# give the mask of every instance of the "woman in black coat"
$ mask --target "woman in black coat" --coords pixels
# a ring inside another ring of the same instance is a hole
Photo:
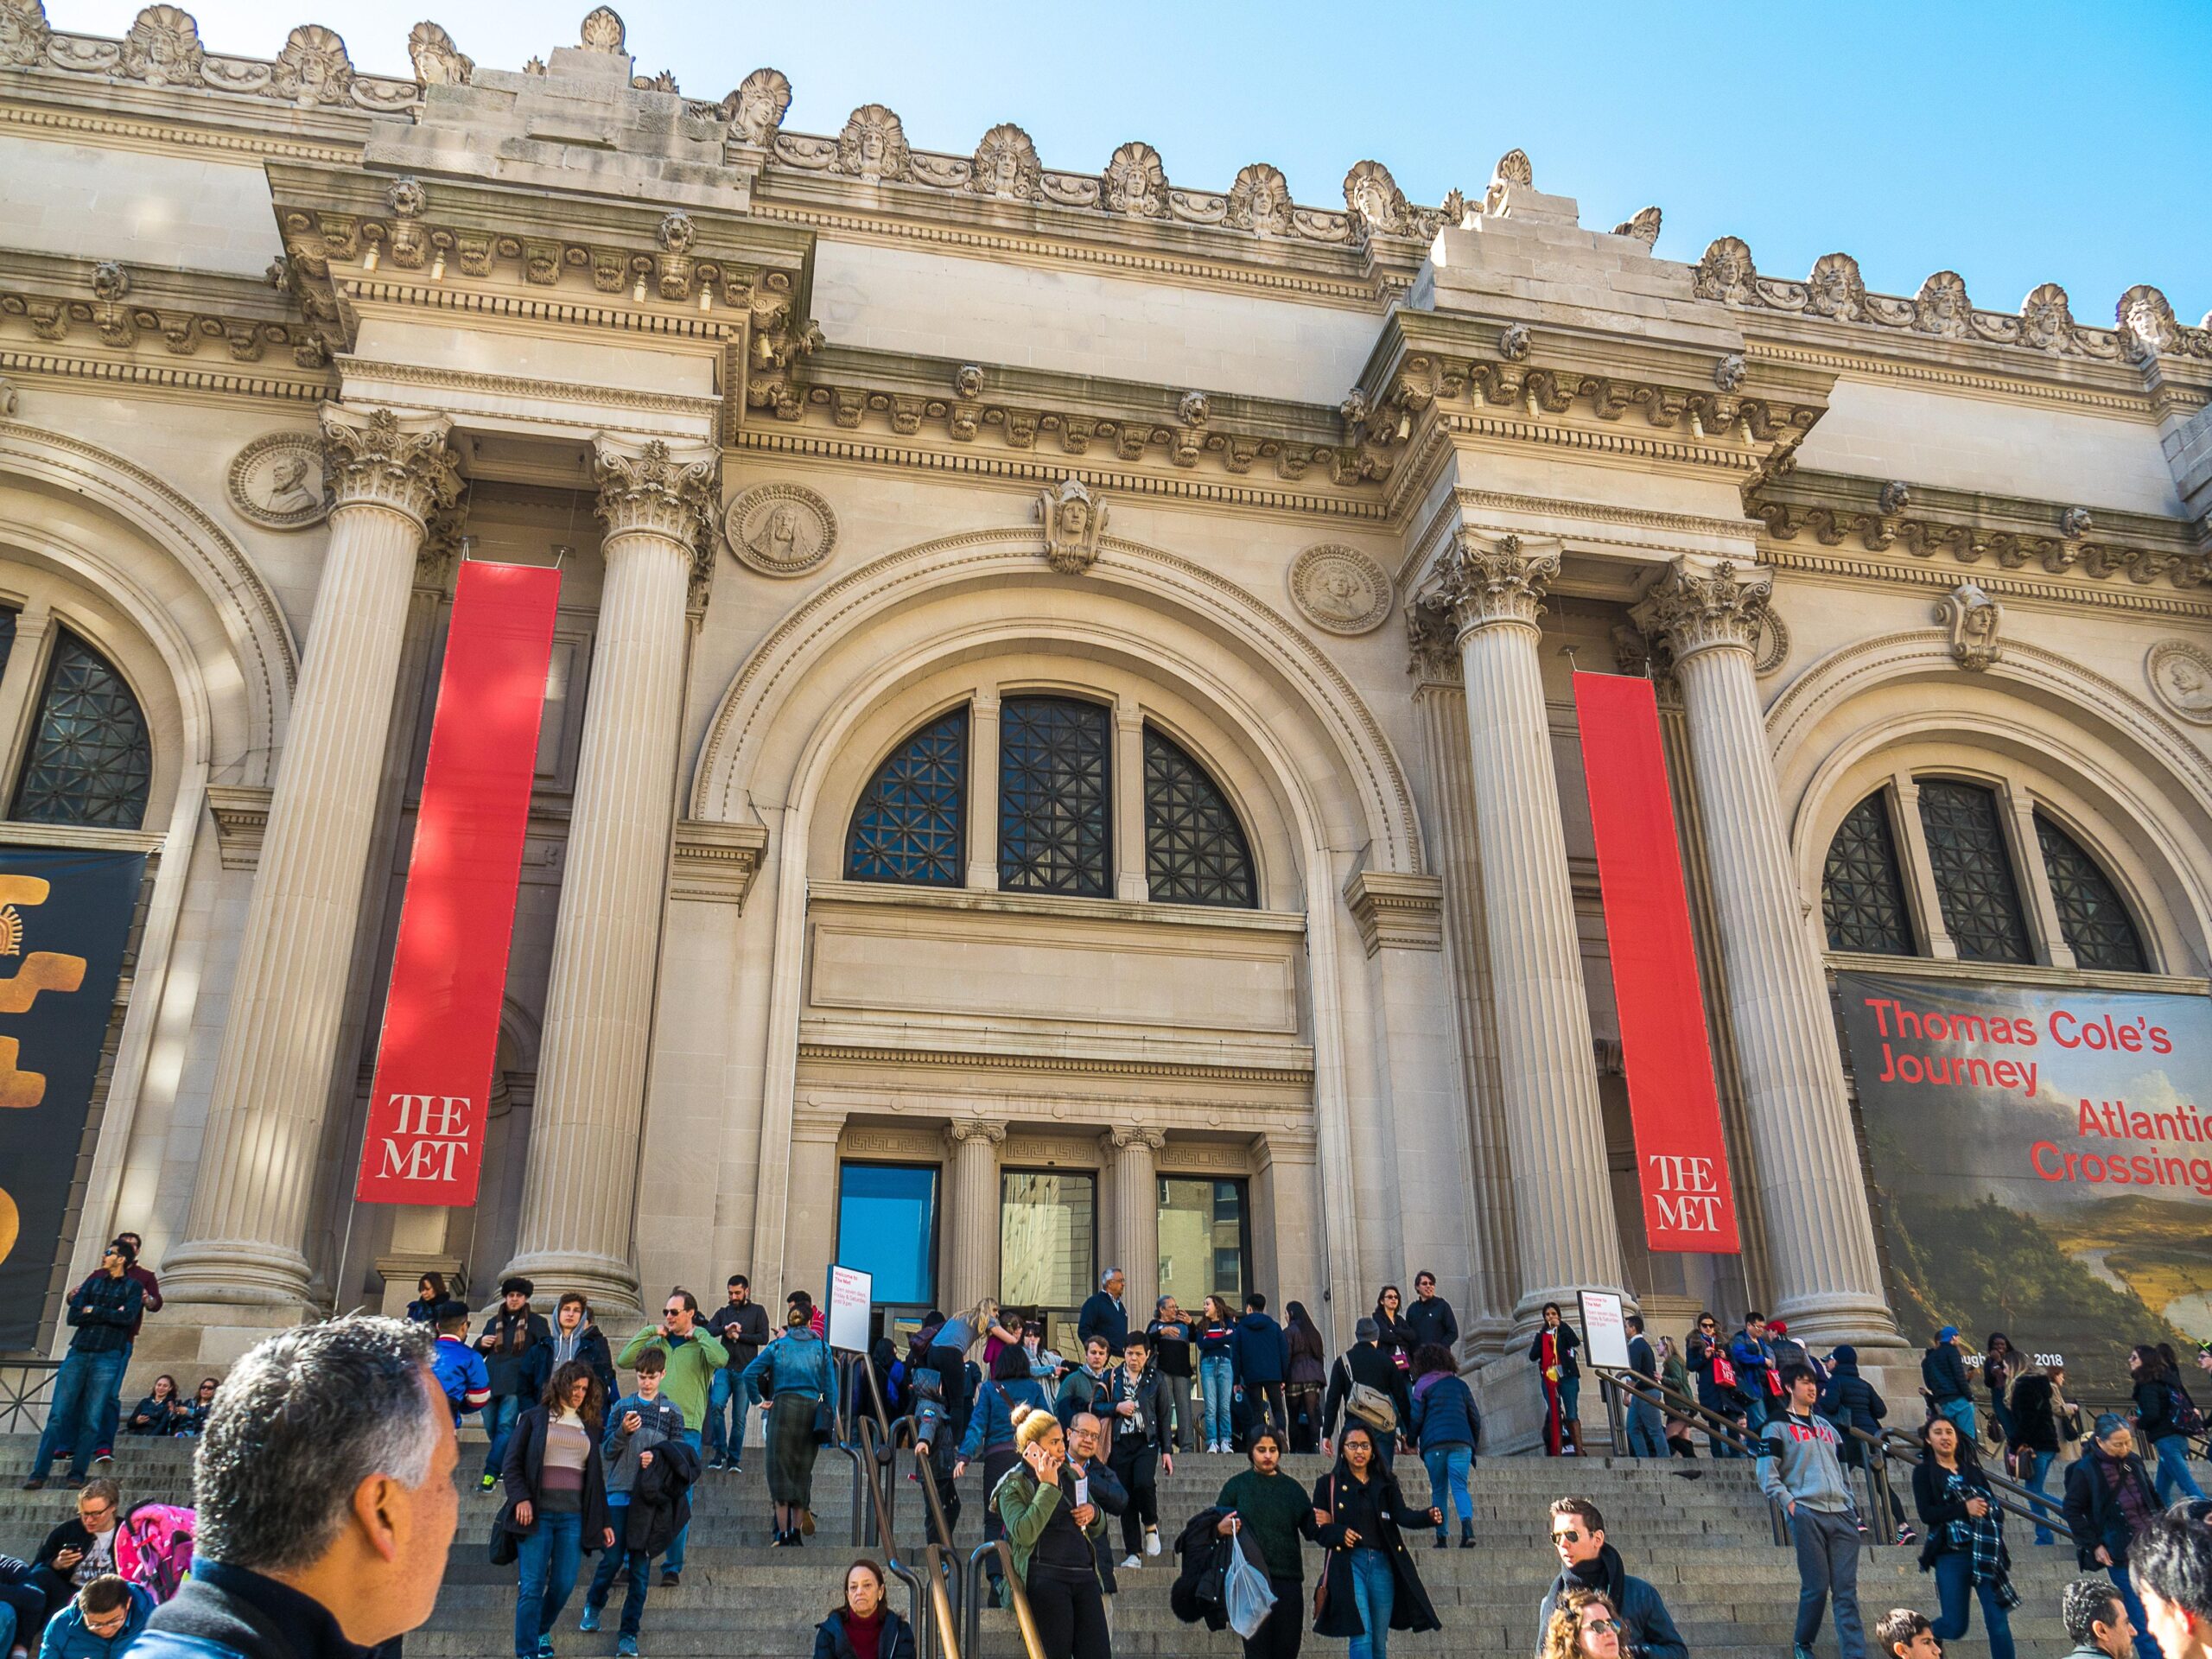
[[[861,1557],[848,1569],[843,1601],[817,1628],[813,1659],[916,1659],[917,1649],[912,1626],[887,1605],[886,1580],[882,1568],[872,1560]]]
[[[494,1527],[515,1541],[519,1569],[515,1626],[515,1659],[538,1659],[578,1577],[582,1554],[613,1546],[601,1446],[605,1400],[598,1381],[587,1364],[572,1359],[555,1370],[538,1405],[520,1414],[502,1462],[505,1500]]]
[[[1924,1454],[1914,1471],[1912,1484],[1916,1504],[1925,1534],[1918,1564],[1936,1577],[1942,1609],[1932,1630],[1938,1643],[1950,1643],[1966,1635],[1972,1602],[1978,1598],[1983,1609],[1992,1659],[2014,1659],[2008,1611],[2018,1600],[2009,1581],[2009,1554],[2002,1537],[2003,1514],[1995,1493],[1980,1466],[1975,1446],[1948,1417],[1929,1418],[1920,1431]],[[1980,1544],[1965,1535],[1971,1529],[1984,1535]]]
[[[1317,1521],[1316,1537],[1327,1551],[1313,1630],[1322,1636],[1351,1637],[1351,1659],[1385,1659],[1389,1630],[1427,1631],[1441,1628],[1401,1529],[1440,1524],[1440,1510],[1408,1506],[1394,1477],[1376,1462],[1371,1431],[1356,1421],[1344,1430],[1336,1467],[1316,1484],[1312,1498]]]

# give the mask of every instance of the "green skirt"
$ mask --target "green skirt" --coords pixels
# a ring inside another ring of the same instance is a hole
[[[811,1479],[817,1452],[814,1433],[818,1402],[813,1395],[789,1392],[775,1395],[768,1413],[769,1460],[768,1484],[772,1503],[811,1509]]]

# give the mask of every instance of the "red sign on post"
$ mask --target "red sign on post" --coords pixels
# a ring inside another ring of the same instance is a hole
[[[1577,672],[1573,683],[1649,1244],[1653,1250],[1736,1253],[1740,1244],[1678,842],[1652,683],[1645,679]]]
[[[475,1201],[483,1144],[484,1115],[492,1077],[559,588],[557,570],[467,561],[457,582],[379,1046],[356,1197],[364,1201],[466,1207]]]

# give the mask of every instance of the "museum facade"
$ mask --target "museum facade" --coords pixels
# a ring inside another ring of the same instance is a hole
[[[1472,1365],[1517,1351],[1545,1299],[1624,1288],[1664,1327],[1758,1305],[1813,1339],[1897,1344],[1899,1299],[1838,1016],[1836,976],[2202,1000],[2212,957],[2212,340],[2146,285],[2088,322],[2053,284],[1993,311],[1941,270],[1910,298],[1869,291],[1844,253],[1785,278],[1724,237],[1690,265],[1656,256],[1656,207],[1598,229],[1517,150],[1438,208],[1411,205],[1380,162],[1351,167],[1340,207],[1303,207],[1264,162],[1220,190],[1174,182],[1145,143],[1064,172],[1006,124],[964,155],[922,149],[881,104],[824,137],[785,129],[789,82],[764,68],[718,103],[639,73],[613,12],[518,70],[474,65],[435,23],[415,29],[410,74],[371,73],[327,29],[297,28],[274,61],[226,56],[167,4],[114,40],[70,33],[35,0],[0,0],[1,852],[113,855],[124,887],[111,997],[34,1108],[54,1211],[7,1246],[48,1351],[65,1290],[118,1229],[141,1231],[168,1297],[139,1355],[218,1366],[257,1329],[319,1309],[404,1302],[423,1270],[584,1289],[605,1314],[741,1269],[769,1300],[857,1260],[891,1307],[1005,1301],[1069,1310],[1109,1264],[1153,1291],[1300,1299],[1339,1343],[1382,1284],[1435,1271]],[[558,565],[563,576],[478,1202],[467,1209],[356,1205],[354,1180],[455,570],[468,559]],[[1743,1244],[1740,1256],[1649,1249],[1570,673],[1648,676],[1656,687]],[[7,1022],[29,1074],[58,983]]]

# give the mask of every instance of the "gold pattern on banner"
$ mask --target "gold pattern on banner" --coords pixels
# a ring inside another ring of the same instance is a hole
[[[81,956],[44,951],[21,956],[25,925],[19,907],[35,907],[46,902],[51,885],[41,878],[9,874],[0,876],[0,956],[22,957],[15,974],[0,980],[0,1014],[28,1013],[41,992],[73,993],[81,987],[87,964]],[[0,1109],[34,1108],[43,1100],[47,1079],[43,1073],[18,1069],[19,1043],[14,1037],[0,1037]],[[13,1205],[10,1201],[0,1218],[0,1232],[12,1232]]]

